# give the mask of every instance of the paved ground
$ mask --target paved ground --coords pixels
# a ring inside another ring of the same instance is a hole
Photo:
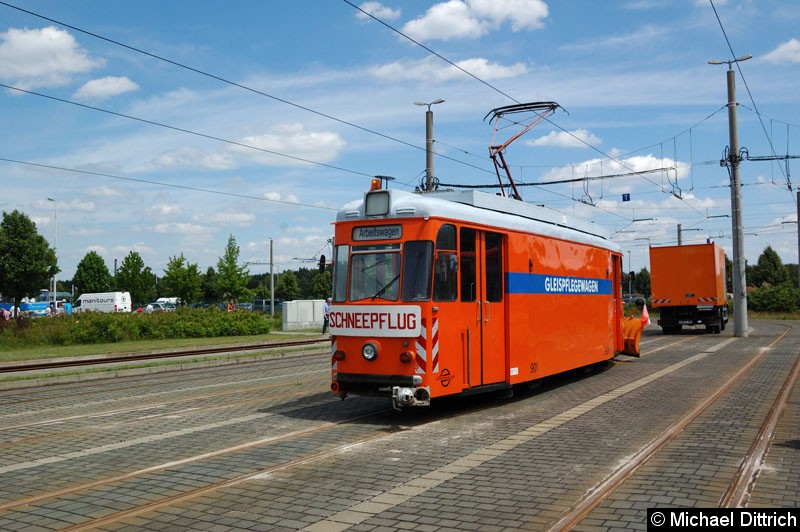
[[[531,393],[514,397],[480,396],[437,403],[430,408],[398,413],[383,399],[355,397],[342,402],[327,392],[329,356],[323,355],[87,382],[0,391],[0,529],[63,529],[82,522],[106,530],[438,530],[547,530],[597,485],[728,381],[751,360],[756,362],[706,410],[578,523],[576,530],[645,530],[647,507],[716,507],[739,467],[799,353],[799,324],[755,322],[749,338],[688,333],[668,338],[653,329],[643,337],[641,359],[623,357],[607,371],[564,377]],[[800,508],[800,406],[796,388],[752,490],[749,506]],[[788,337],[771,345],[790,326]],[[197,492],[217,482],[216,489]]]

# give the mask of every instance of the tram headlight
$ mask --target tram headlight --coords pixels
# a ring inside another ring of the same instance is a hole
[[[361,351],[362,355],[366,360],[371,361],[376,359],[378,355],[378,348],[375,344],[370,342],[371,343],[367,343],[363,346]]]

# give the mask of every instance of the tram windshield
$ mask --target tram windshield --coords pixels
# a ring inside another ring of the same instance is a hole
[[[399,244],[381,246],[374,245],[362,246],[353,246],[353,252],[350,259],[350,281],[349,300],[354,301],[366,299],[382,299],[392,301],[398,300],[401,255]]]
[[[349,288],[346,295],[349,301],[376,300],[396,301],[402,296],[403,301],[424,301],[430,299],[433,243],[429,241],[411,241],[404,244],[401,251],[400,244],[353,246],[347,263],[347,246],[338,246],[336,252],[334,278],[334,301],[344,301],[346,276],[345,272],[349,271]]]

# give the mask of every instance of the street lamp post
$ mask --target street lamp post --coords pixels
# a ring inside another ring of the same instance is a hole
[[[58,237],[57,214],[57,202],[55,199],[48,197],[47,200],[54,203],[54,251],[56,251],[57,256]],[[55,273],[54,273],[52,282],[53,286],[52,294],[53,292],[52,300],[55,307],[57,307],[57,278]]]
[[[628,259],[629,265],[628,272],[629,286],[629,290],[628,295],[631,296],[632,294],[632,280],[631,271],[632,273],[631,266],[631,253],[632,253],[629,249],[628,254]]]
[[[753,56],[749,54],[729,61],[711,60],[707,63],[715,65],[728,64],[727,79],[729,130],[730,143],[728,163],[731,168],[732,234],[733,240],[734,337],[749,337],[748,327],[746,285],[746,270],[744,253],[743,232],[741,209],[741,183],[739,169],[740,158],[739,154],[735,88],[735,73],[731,64],[749,60]]]
[[[270,316],[274,317],[274,288],[273,255],[273,239],[269,236],[269,253],[270,275]]]
[[[680,246],[682,245],[682,233],[686,231],[700,231],[703,229],[699,228],[692,228],[684,229],[682,228],[682,224],[677,224],[677,245]]]
[[[433,114],[431,110],[432,105],[444,103],[444,99],[438,99],[430,103],[418,102],[414,102],[414,105],[421,106],[427,106],[426,117],[426,184],[425,191],[430,193],[433,189],[434,177],[433,148],[434,141],[433,136]]]

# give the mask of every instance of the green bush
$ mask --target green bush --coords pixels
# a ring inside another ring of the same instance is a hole
[[[198,338],[257,335],[269,333],[272,325],[268,316],[251,312],[226,312],[215,308],[203,309],[180,308],[175,312],[159,312],[148,314],[113,314],[89,312],[71,316],[32,318],[22,318],[0,324],[0,346],[16,347],[44,345],[67,345],[109,343],[125,341],[179,338]]]
[[[800,312],[800,290],[786,285],[774,286],[769,286],[765,285],[748,293],[748,310],[767,312]]]

